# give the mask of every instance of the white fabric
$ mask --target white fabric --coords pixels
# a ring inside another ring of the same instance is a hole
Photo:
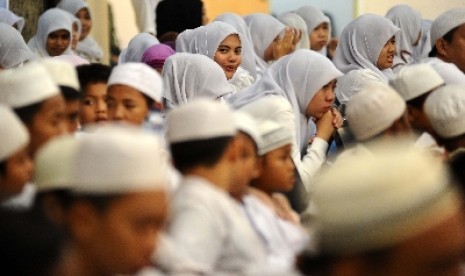
[[[308,35],[310,35],[317,26],[325,22],[329,24],[329,18],[325,16],[323,12],[319,9],[315,7],[311,6],[303,6],[296,10],[297,14],[302,17],[305,22],[306,22],[307,26]]]
[[[57,5],[56,7],[61,9],[65,10],[74,15],[80,10],[83,8],[87,8],[88,10],[88,4],[83,0],[61,0]]]
[[[164,89],[163,96],[168,102],[166,107],[170,108],[178,106],[199,97],[204,97],[212,99],[216,99],[225,95],[232,93],[233,91],[227,80],[223,70],[218,64],[211,59],[203,55],[184,53],[178,53],[169,57],[165,62],[163,70]]]
[[[262,138],[262,142],[259,146],[259,155],[262,156],[270,152],[286,145],[293,144],[294,140],[294,136],[287,129],[284,125],[281,125],[277,122],[270,120],[263,120],[258,123],[258,130]]]
[[[239,35],[240,42],[242,39],[238,32],[232,25],[219,21],[215,21],[195,29],[195,35],[192,40],[190,49],[192,53],[197,54],[201,54],[207,56],[213,60],[216,52],[221,42],[225,39],[230,35],[235,34]]]
[[[430,29],[432,24],[432,20],[422,19],[421,32],[422,32],[420,42],[415,48],[414,57],[415,55],[415,60],[419,61],[424,58],[427,58],[431,50],[430,33]]]
[[[402,116],[406,109],[406,105],[405,102],[397,92],[385,84],[371,84],[351,97],[350,101],[347,103],[346,114],[352,133],[357,141],[360,142],[367,140],[379,134],[383,131],[387,129],[397,120]]]
[[[301,38],[299,42],[298,42],[296,46],[296,50],[301,49],[310,49],[310,44],[307,26],[307,24],[303,18],[299,15],[296,13],[292,12],[288,12],[282,14],[277,18],[286,25],[286,26],[294,28],[300,31],[301,33]]]
[[[59,55],[61,56],[56,56],[52,58],[65,61],[71,64],[76,67],[81,65],[85,65],[90,64],[87,60],[83,58],[76,55]]]
[[[333,61],[337,68],[346,74],[351,70],[362,69],[370,69],[376,73],[386,81],[394,75],[391,69],[379,70],[376,65],[381,51],[389,39],[397,33],[400,29],[395,26],[391,21],[378,15],[370,14],[363,14],[346,26],[341,34]]]
[[[70,38],[70,42],[68,48],[61,54],[72,54],[71,45],[72,27],[73,21],[69,14],[61,9],[57,8],[53,8],[44,12],[39,18],[37,25],[37,31],[36,35],[31,38],[28,43],[29,48],[39,57],[48,57],[50,56],[46,48],[47,39],[50,33],[60,30],[65,30],[69,32]]]
[[[160,0],[132,0],[132,4],[135,12],[136,21],[139,32],[145,32],[153,34],[156,34],[156,15],[155,10]]]
[[[392,21],[395,26],[399,27],[402,30],[396,34],[396,55],[401,58],[404,62],[409,63],[415,62],[414,57],[414,46],[413,46],[419,37],[421,30],[422,19],[421,15],[419,11],[407,5],[396,5],[387,11],[386,18]]]
[[[426,64],[416,64],[414,65],[406,66],[392,79],[390,80],[390,84],[404,99],[406,101],[416,98],[444,84],[444,80],[440,76],[430,65]]]
[[[349,101],[352,96],[362,90],[368,85],[375,83],[384,83],[384,80],[376,73],[369,69],[359,69],[357,70],[352,70],[345,75],[338,78],[337,85],[335,91],[336,96],[338,100],[341,104],[345,104]]]
[[[174,244],[179,252],[197,265],[196,269],[200,269],[197,275],[247,275],[246,271],[253,267],[265,263],[265,251],[259,239],[237,203],[225,192],[202,178],[190,176],[185,178],[171,202],[171,216],[168,223],[167,236]],[[176,268],[185,266],[176,262],[172,262],[169,268],[170,274],[175,274]]]
[[[163,81],[159,73],[154,70],[149,66],[143,63],[130,62],[118,65],[112,69],[107,85],[109,87],[112,85],[126,85],[135,89],[157,102],[162,102]]]
[[[162,153],[164,149],[160,140],[154,135],[144,132],[139,128],[126,125],[106,125],[97,129],[91,134],[80,137],[79,147],[73,161],[71,175],[74,181],[72,191],[79,194],[117,194],[131,192],[159,190],[167,189],[167,172],[168,165]]]
[[[416,236],[444,220],[459,212],[460,201],[458,193],[450,190],[448,178],[444,164],[439,158],[431,156],[427,152],[415,149],[411,145],[405,146],[396,141],[370,153],[348,156],[337,160],[330,170],[325,171],[319,179],[318,187],[315,191],[314,198],[318,208],[318,217],[321,254],[335,255],[348,254],[357,254],[374,250],[389,248]]]
[[[23,17],[19,16],[7,9],[2,7],[0,7],[0,22],[5,23],[12,27],[16,24],[15,30],[16,28],[19,33],[21,33],[24,27],[25,23],[25,21]]]
[[[59,94],[59,89],[44,66],[36,62],[28,63],[21,67],[7,70],[0,72],[0,86],[2,87],[0,90],[0,102],[4,103],[14,108],[22,107],[37,103]]]
[[[45,144],[36,154],[34,162],[35,165],[34,170],[34,180],[38,191],[48,191],[58,189],[68,189],[72,187],[74,179],[72,177],[72,167],[75,156],[79,147],[79,142],[80,140],[73,136],[61,136],[56,138],[55,138]]]
[[[421,62],[432,66],[435,71],[442,77],[446,84],[452,84],[465,85],[465,75],[455,64],[446,62],[438,58],[434,57],[432,58],[426,58]]]
[[[63,60],[56,59],[52,58],[48,58],[38,61],[43,65],[44,65],[50,75],[57,85],[62,86],[66,86],[74,89],[79,92],[80,90],[80,86],[76,70],[74,66],[70,63]]]
[[[0,162],[4,161],[10,157],[22,148],[26,147],[29,141],[29,134],[26,128],[21,121],[9,107],[0,103],[0,134],[1,138],[0,155]]]
[[[140,33],[133,37],[130,41],[127,48],[122,51],[119,57],[119,63],[136,62],[141,62],[144,52],[149,48],[154,45],[159,44],[158,39],[154,35],[147,33]]]
[[[236,14],[230,13],[225,13],[220,15],[213,20],[217,21],[221,21],[227,23],[231,25],[239,32],[241,39],[241,43],[243,47],[242,54],[242,62],[241,66],[250,73],[254,80],[257,78],[256,61],[256,56],[252,42],[252,39],[250,31],[246,23],[242,17]]]
[[[20,33],[15,29],[7,24],[4,23],[0,23],[0,67],[5,69],[9,69],[17,66],[29,60],[34,58],[34,55],[28,47]]]
[[[258,126],[258,122],[251,116],[248,113],[238,110],[234,112],[234,117],[236,128],[239,131],[243,132],[252,138],[252,139],[255,143],[258,149],[262,143],[262,137],[260,132],[259,131]]]
[[[255,81],[253,77],[249,72],[244,69],[240,67],[238,67],[235,73],[232,78],[228,80],[233,90],[233,93],[241,92],[243,90],[251,86]]]
[[[233,111],[225,104],[206,99],[198,99],[174,109],[168,113],[166,121],[167,131],[166,136],[169,143],[175,143],[226,136],[234,136],[236,132],[236,127],[233,115]]]
[[[424,106],[424,110],[433,128],[438,135],[445,138],[452,138],[461,135],[465,133],[465,85],[447,85],[440,88],[433,92],[426,100]]]
[[[465,8],[461,7],[462,8],[454,8],[447,11],[439,15],[432,23],[430,32],[431,36],[430,38],[431,48],[434,48],[437,40],[441,38],[451,30],[456,27],[461,26],[459,25],[465,24]]]
[[[176,39],[175,43],[176,47],[175,46],[177,54],[178,53],[185,52],[192,53],[191,45],[193,45],[193,43],[191,44],[195,37],[197,28],[195,29],[187,29],[179,34]]]

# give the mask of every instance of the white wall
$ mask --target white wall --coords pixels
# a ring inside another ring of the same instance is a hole
[[[136,25],[134,8],[133,8],[131,0],[108,0],[108,1],[112,7],[113,12],[116,35],[121,49],[126,48],[129,42],[132,37],[139,33]]]

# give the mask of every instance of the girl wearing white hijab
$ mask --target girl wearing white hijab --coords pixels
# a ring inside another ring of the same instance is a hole
[[[414,59],[414,47],[418,45],[421,35],[422,18],[420,12],[407,5],[396,5],[389,10],[386,15],[386,18],[392,21],[395,26],[399,27],[401,31],[396,34],[396,42],[397,46],[396,53],[396,58],[394,62],[393,69],[396,73],[403,65],[413,63],[417,60]]]
[[[295,12],[307,23],[307,28],[308,38],[310,42],[310,49],[321,53],[326,55],[326,47],[329,42],[330,34],[329,18],[325,16],[321,10],[316,8],[312,6],[304,6],[300,8]]]
[[[324,162],[329,140],[334,129],[343,123],[339,113],[331,107],[335,98],[334,89],[336,78],[343,75],[326,57],[313,51],[301,48],[294,53],[282,58],[270,66],[262,78],[249,88],[240,93],[233,95],[228,100],[234,108],[240,108],[247,111],[257,118],[274,120],[289,127],[289,131],[295,136],[292,152],[292,158],[307,192],[312,191],[312,178]],[[315,121],[317,130],[316,134],[311,145],[307,145],[312,134],[309,125],[310,118]],[[301,157],[301,152],[306,149],[307,154]],[[302,76],[296,79],[297,75]]]
[[[27,46],[23,38],[19,32],[14,28],[5,23],[0,23],[0,69],[9,69],[17,66],[29,60],[34,58],[34,54],[31,51]]]
[[[133,37],[130,41],[127,48],[122,51],[119,57],[119,63],[136,62],[141,62],[144,52],[149,48],[154,45],[159,44],[158,40],[155,36],[148,33],[140,33]]]
[[[0,22],[6,23],[7,24],[15,28],[19,32],[21,33],[23,28],[25,24],[25,22],[24,18],[17,15],[9,10],[5,8],[1,7],[0,10]]]
[[[310,49],[310,42],[308,34],[307,36],[308,31],[306,22],[303,19],[303,18],[296,13],[292,12],[288,12],[282,14],[277,18],[287,26],[298,30],[299,30],[302,35],[300,40],[298,44],[296,46],[296,50],[301,49]]]
[[[392,69],[395,53],[395,34],[401,30],[390,21],[382,16],[371,14],[365,14],[360,16],[345,27],[341,35],[340,41],[337,47],[333,61],[337,68],[346,74],[352,70],[363,69],[370,69],[376,73],[386,82],[394,76]]]
[[[101,48],[93,38],[89,34],[91,30],[92,26],[92,21],[90,11],[88,5],[85,1],[81,0],[61,0],[57,5],[57,7],[67,11],[67,12],[71,13],[80,19],[82,27],[79,42],[77,48],[78,55],[86,59],[90,62],[100,62],[103,57],[103,52]]]
[[[207,56],[220,65],[224,72],[226,77],[233,88],[234,92],[238,92],[250,86],[254,81],[250,73],[240,67],[242,63],[242,38],[236,29],[232,25],[219,21],[215,21],[204,26],[195,29],[196,36],[194,36],[190,46],[191,53],[197,53]]]
[[[65,54],[72,54],[71,47],[72,20],[68,13],[60,9],[53,8],[46,11],[39,17],[37,31],[36,35],[31,38],[28,43],[29,48],[39,57],[59,56]]]
[[[209,58],[203,55],[186,53],[178,53],[169,57],[166,61],[163,70],[164,89],[163,96],[166,102],[165,107],[168,110],[188,102],[196,98],[203,97],[211,99],[217,99],[228,94],[232,93],[232,89],[227,80],[223,71],[219,65]]]

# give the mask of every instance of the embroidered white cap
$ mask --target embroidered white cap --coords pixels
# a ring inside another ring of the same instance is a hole
[[[453,8],[439,15],[432,23],[430,31],[431,38],[430,39],[432,48],[434,47],[437,40],[442,37],[454,28],[459,26],[465,23],[465,8]]]
[[[76,70],[74,66],[70,63],[65,61],[53,58],[41,59],[40,63],[44,65],[52,78],[58,86],[66,86],[74,89],[79,92],[80,91],[80,87]]]
[[[7,159],[16,152],[28,144],[30,139],[29,134],[26,128],[21,121],[11,109],[11,108],[5,105],[0,104],[0,135],[1,139],[0,154],[0,161],[3,161]]]
[[[261,156],[266,154],[274,150],[289,144],[293,144],[293,137],[292,132],[288,131],[288,129],[284,126],[275,121],[269,120],[259,121],[259,131],[261,135],[262,142],[259,148],[259,155]]]

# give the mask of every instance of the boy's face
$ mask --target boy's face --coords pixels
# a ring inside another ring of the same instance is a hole
[[[74,133],[77,131],[79,124],[79,100],[77,99],[75,100],[69,100],[65,101],[65,113],[66,129],[68,133]]]
[[[151,258],[154,253],[159,232],[164,228],[167,215],[167,194],[163,191],[153,191],[149,192],[138,192],[125,195],[113,200],[102,214],[89,204],[85,207],[79,205],[74,208],[85,208],[82,221],[74,221],[74,225],[79,224],[88,224],[84,227],[77,227],[82,230],[73,238],[78,243],[77,247],[83,249],[78,253],[87,256],[88,264],[93,266],[96,271],[100,271],[103,275],[126,274],[133,274],[145,267],[151,265]]]
[[[106,104],[107,87],[106,83],[102,82],[96,83],[90,83],[86,86],[84,91],[85,95],[81,102],[80,106],[79,115],[81,125],[84,126],[88,124],[103,122],[107,121],[107,102]]]
[[[281,192],[287,192],[291,190],[295,181],[295,167],[291,155],[292,146],[290,144],[269,152],[263,156],[261,166],[261,174],[256,187],[268,193]]]
[[[18,194],[22,191],[26,183],[31,180],[33,169],[33,163],[30,157],[26,146],[15,153],[6,160],[6,168],[5,175],[0,178],[0,199],[4,199]]]
[[[108,112],[110,120],[115,121],[124,121],[133,124],[138,125],[142,125],[149,113],[149,108],[146,100],[142,93],[135,89],[131,87],[124,85],[111,85],[108,89],[107,104],[108,102]]]

